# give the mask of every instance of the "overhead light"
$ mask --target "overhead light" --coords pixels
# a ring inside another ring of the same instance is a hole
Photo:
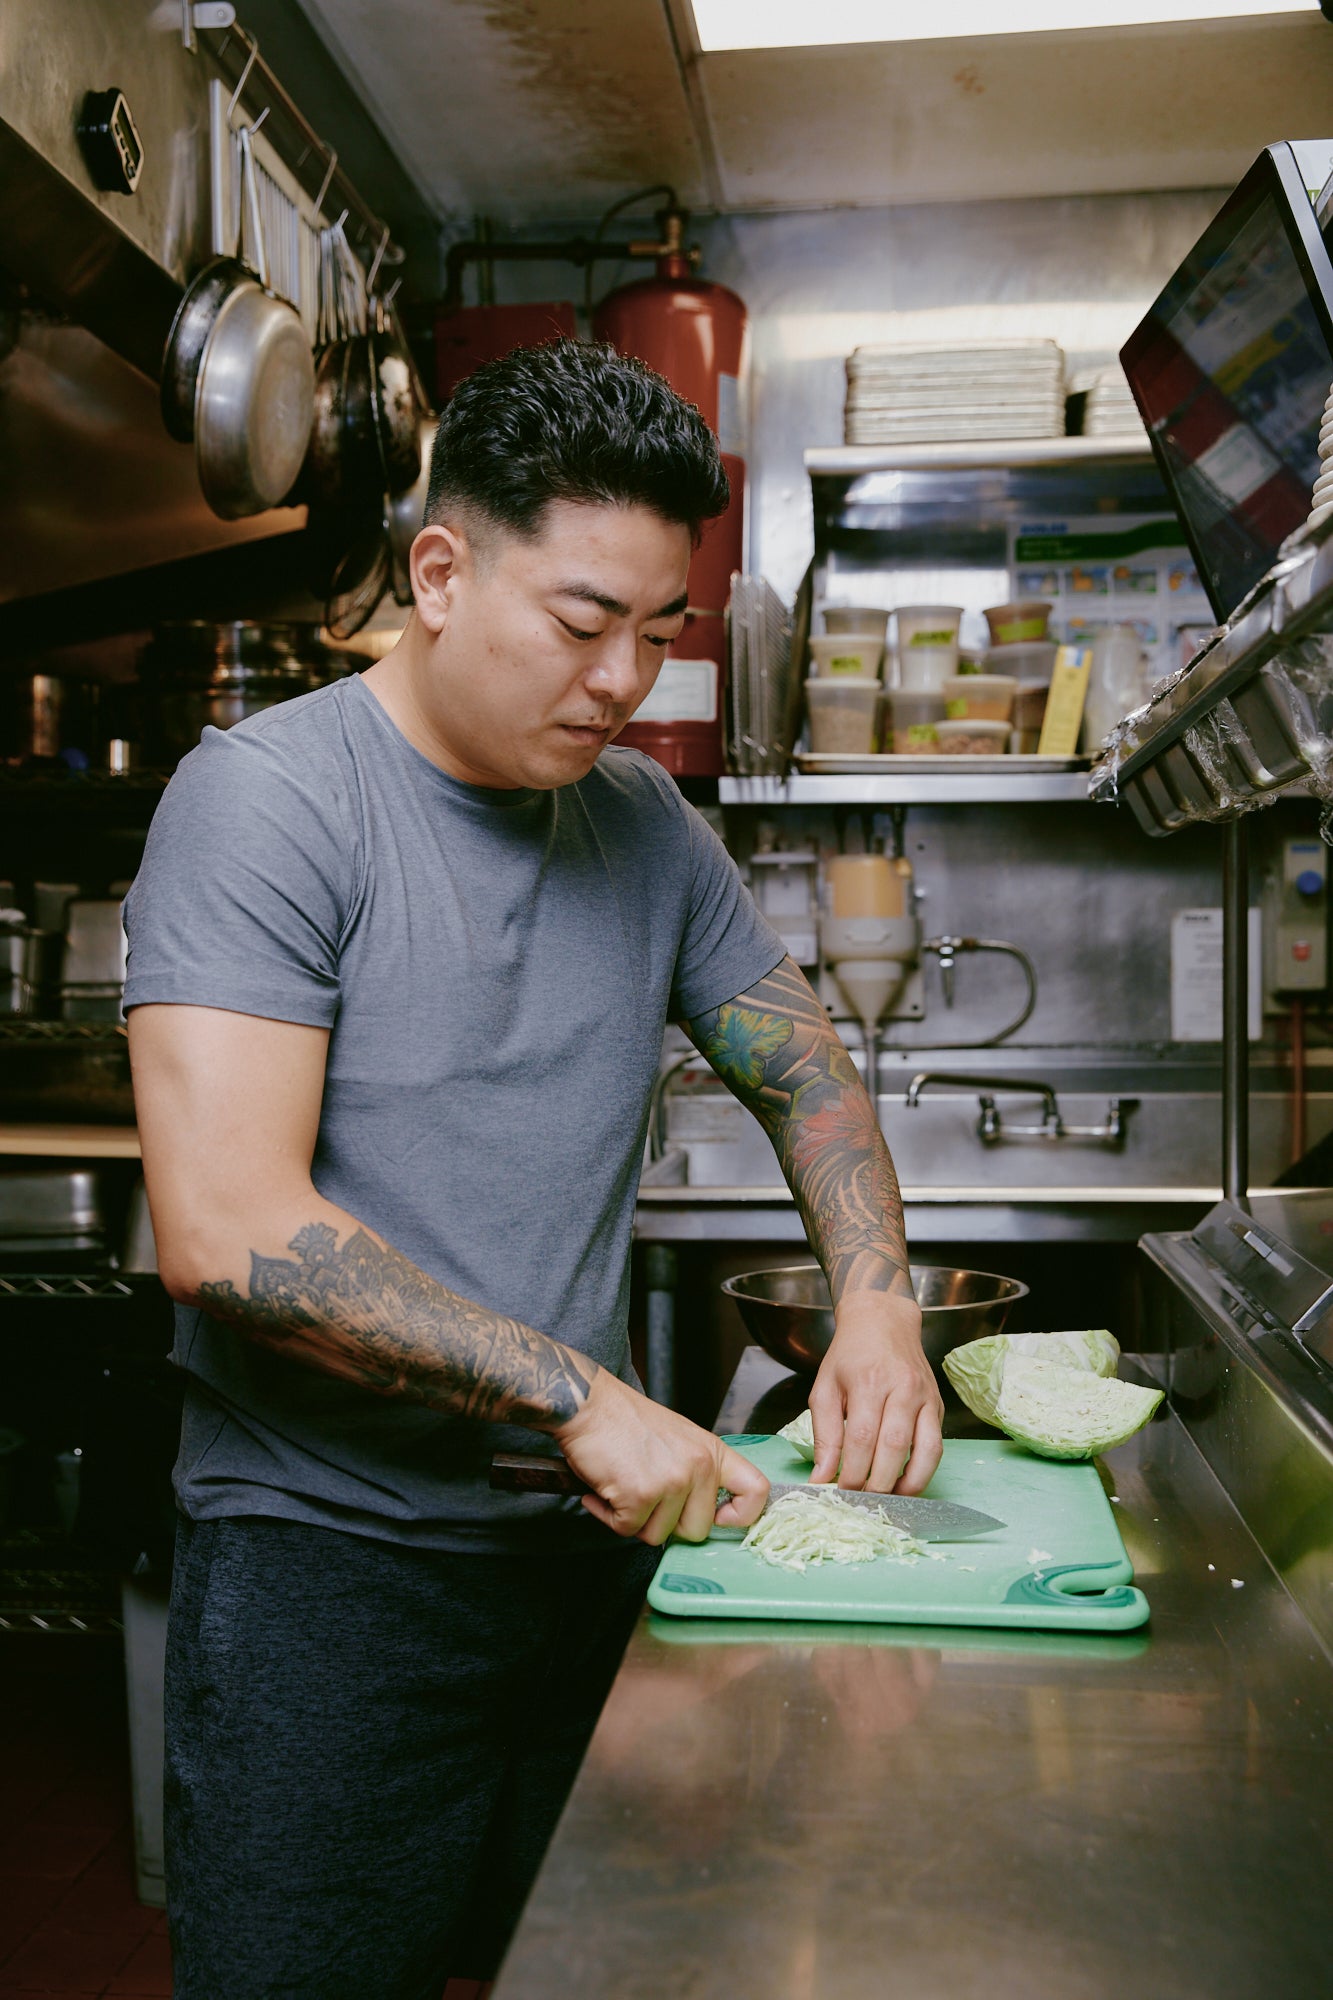
[[[704,52],[730,50],[942,39],[1203,21],[1317,12],[1317,0],[1009,0],[1002,6],[989,0],[875,0],[735,0],[691,0],[700,44]]]

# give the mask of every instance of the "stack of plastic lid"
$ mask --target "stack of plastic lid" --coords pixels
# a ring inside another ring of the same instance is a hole
[[[1064,356],[1053,340],[1012,340],[931,345],[880,345],[857,348],[848,358],[844,441],[855,446],[1054,437],[1064,434]]]

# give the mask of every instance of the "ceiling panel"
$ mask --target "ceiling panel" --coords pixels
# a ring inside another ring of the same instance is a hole
[[[456,226],[480,210],[509,225],[591,215],[637,185],[668,179],[690,206],[744,211],[1222,186],[1236,179],[1263,144],[1282,137],[1325,137],[1333,130],[1333,29],[1318,12],[1238,21],[881,45],[720,53],[695,58],[687,95],[670,23],[688,47],[691,23],[687,0],[299,0],[424,192]]]
[[[1234,183],[1262,146],[1280,138],[1328,136],[1333,130],[1333,29],[1312,7],[1311,14],[1257,21],[820,49],[724,53],[699,59],[725,206],[736,209],[852,203],[876,204],[1213,186]]]
[[[690,207],[703,200],[700,160],[667,19],[660,0],[301,0],[306,12],[327,40],[401,159],[445,215],[460,221],[479,211],[508,222],[595,213],[626,192],[651,182],[669,180]]]

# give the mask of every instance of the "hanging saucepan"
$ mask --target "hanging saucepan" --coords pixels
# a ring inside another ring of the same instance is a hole
[[[269,290],[249,128],[239,132],[243,216],[248,214],[255,270],[236,257],[216,259],[196,277],[177,312],[164,357],[161,406],[169,432],[183,441],[193,440],[201,485],[210,507],[224,519],[261,513],[287,497],[305,456],[313,415],[314,363],[305,328],[293,307]]]
[[[387,531],[391,557],[393,594],[398,605],[407,606],[413,602],[409,566],[411,546],[422,526],[428,493],[431,456],[439,419],[424,414],[417,420],[418,475],[412,486],[386,500]]]
[[[329,307],[323,316],[329,336],[320,354],[316,372],[312,429],[304,464],[292,497],[320,510],[369,507],[371,498],[385,489],[372,378],[372,353],[365,327],[366,302],[363,277],[337,223],[321,239],[321,264]]]
[[[411,355],[388,303],[376,301],[369,334],[372,397],[385,491],[392,497],[413,487],[421,474],[421,455],[418,425],[427,405]]]

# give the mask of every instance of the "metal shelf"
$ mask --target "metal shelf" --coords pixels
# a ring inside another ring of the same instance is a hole
[[[1066,467],[1109,462],[1152,463],[1152,451],[1146,433],[1113,438],[1100,436],[883,446],[811,447],[804,452],[805,469],[810,477],[850,477],[881,471],[1016,469],[1044,466]]]
[[[719,800],[722,805],[777,806],[912,806],[954,804],[1023,804],[1086,801],[1088,797],[1088,772],[1081,770],[1008,776],[988,773],[819,775],[795,774],[785,779],[776,777],[724,777],[719,780]]]

